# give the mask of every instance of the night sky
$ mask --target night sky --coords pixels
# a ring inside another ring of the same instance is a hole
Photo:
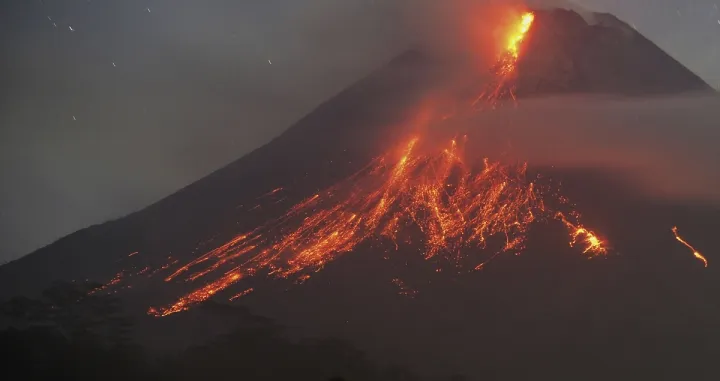
[[[0,246],[0,262],[16,258],[78,229],[127,214],[153,202],[267,142],[314,107],[402,51],[418,37],[405,18],[408,0],[267,0],[245,1],[221,0],[5,0],[0,7]],[[720,84],[720,12],[714,0],[577,0],[583,8],[615,13],[716,87]]]

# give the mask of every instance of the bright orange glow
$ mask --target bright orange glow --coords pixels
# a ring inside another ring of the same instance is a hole
[[[493,108],[496,107],[501,99],[509,97],[515,100],[514,76],[516,72],[521,46],[529,33],[535,19],[535,15],[530,12],[522,13],[520,20],[511,26],[508,34],[506,46],[499,56],[499,57],[493,68],[493,81],[490,82],[473,103],[473,107],[479,104],[486,104]]]
[[[698,251],[691,245],[680,236],[678,232],[678,228],[673,226],[672,231],[677,241],[684,245],[685,246],[692,251],[693,256],[702,262],[703,262],[704,266],[704,267],[708,267],[708,262],[706,258]]]
[[[531,27],[533,23],[535,18],[534,14],[530,12],[527,12],[522,15],[520,23],[514,26],[515,30],[511,34],[508,39],[507,48],[506,46],[507,51],[513,58],[517,59],[519,55],[519,51],[520,45],[525,38]]]

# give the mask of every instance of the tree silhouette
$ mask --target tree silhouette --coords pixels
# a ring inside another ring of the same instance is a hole
[[[57,282],[42,292],[40,299],[32,299],[25,297],[15,297],[0,305],[0,310],[4,318],[8,320],[9,325],[18,328],[51,327],[67,338],[78,339],[84,337],[92,337],[103,340],[103,344],[110,346],[120,345],[127,340],[128,334],[132,324],[122,313],[120,301],[115,297],[95,292],[100,289],[101,285],[93,283]]]
[[[312,381],[332,380],[365,381],[410,381],[419,379],[401,368],[386,369],[376,365],[361,351],[344,341],[336,339],[290,339],[284,328],[270,319],[252,314],[247,308],[210,302],[203,306],[206,312],[232,317],[238,324],[235,329],[204,344],[193,346],[174,354],[152,359],[130,340],[131,322],[123,315],[120,300],[97,291],[100,285],[81,283],[58,283],[43,292],[39,298],[17,297],[0,304],[0,315],[8,328],[0,332],[0,356],[9,364],[3,368],[12,380],[63,378],[77,380],[187,380],[210,379],[217,381],[242,379]]]
[[[3,358],[7,362],[6,371],[18,379],[39,379],[56,378],[59,374],[64,378],[79,380],[92,379],[140,379],[145,369],[144,360],[138,347],[130,342],[128,333],[131,328],[131,322],[122,315],[119,301],[113,297],[94,292],[100,285],[89,283],[62,282],[54,284],[42,293],[39,299],[16,297],[0,304],[0,311],[6,330],[0,332],[0,345]]]
[[[206,344],[192,347],[167,361],[163,366],[165,378],[169,380],[188,380],[200,378],[218,380],[235,380],[239,378],[257,380],[294,380],[301,381],[346,380],[351,381],[416,380],[416,377],[396,377],[400,373],[409,376],[408,372],[393,373],[375,364],[364,353],[345,341],[336,339],[290,339],[284,328],[270,319],[251,314],[246,308],[209,303],[207,307],[215,311],[223,311],[230,314],[242,323],[230,332]]]

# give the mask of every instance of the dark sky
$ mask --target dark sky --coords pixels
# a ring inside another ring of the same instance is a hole
[[[80,228],[121,216],[151,203],[265,143],[324,100],[403,50],[418,34],[407,21],[407,6],[418,7],[422,1],[390,0],[4,0],[0,6],[0,254],[0,261],[13,259]],[[578,0],[583,7],[616,13],[712,84],[720,85],[720,12],[712,0]]]

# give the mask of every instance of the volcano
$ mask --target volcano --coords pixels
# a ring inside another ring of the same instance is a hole
[[[126,299],[139,317],[148,314],[155,328],[182,316],[210,299],[244,305],[309,332],[346,336],[377,356],[390,356],[421,371],[523,379],[536,372],[589,379],[621,374],[631,378],[651,374],[666,377],[705,375],[718,351],[705,344],[718,339],[717,281],[710,259],[701,254],[712,246],[710,222],[717,220],[719,210],[652,201],[603,173],[535,168],[530,164],[507,164],[491,159],[471,162],[463,152],[470,149],[462,135],[439,143],[415,129],[419,125],[441,129],[458,116],[440,114],[427,103],[444,79],[443,62],[419,51],[409,51],[323,104],[266,145],[147,208],[120,219],[82,230],[0,268],[1,296],[38,293],[53,280],[101,279],[106,285],[100,292],[114,292]],[[511,102],[551,93],[654,94],[710,90],[705,82],[612,15],[595,14],[593,24],[571,10],[541,10],[526,13],[493,71],[495,77],[471,105]],[[545,178],[563,180],[562,194]]]

